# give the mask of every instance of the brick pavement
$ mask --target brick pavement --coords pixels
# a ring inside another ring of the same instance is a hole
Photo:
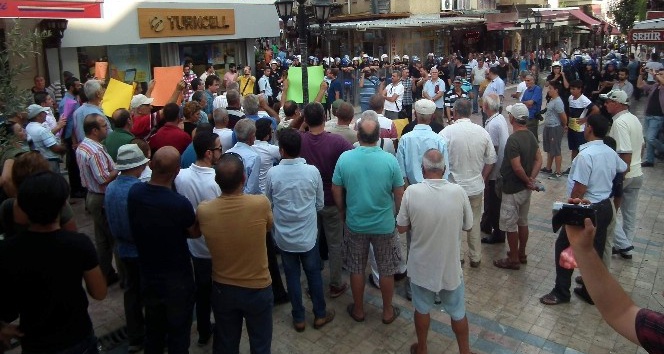
[[[483,262],[479,269],[464,268],[471,346],[476,353],[646,353],[635,345],[619,336],[602,320],[596,308],[573,296],[570,303],[551,307],[541,305],[537,299],[553,287],[555,276],[553,246],[556,236],[550,231],[551,202],[564,199],[566,178],[552,181],[540,176],[547,192],[533,193],[530,217],[530,237],[528,247],[528,264],[521,267],[520,271],[501,270],[492,265],[492,260],[504,256],[507,249],[507,245],[483,245]],[[345,313],[345,306],[352,301],[350,291],[337,299],[328,299],[328,307],[336,311],[337,316],[333,322],[320,330],[314,330],[312,324],[311,302],[306,298],[308,328],[301,334],[291,328],[290,304],[282,305],[274,308],[273,353],[407,353],[415,339],[412,304],[405,298],[404,283],[400,282],[393,302],[402,308],[401,316],[391,325],[382,325],[380,292],[368,285],[365,292],[367,319],[364,323],[356,323]],[[664,240],[664,186],[661,179],[664,164],[659,164],[654,168],[644,168],[645,180],[639,199],[638,226],[633,260],[626,260],[613,256],[611,272],[639,306],[664,312],[664,273],[659,266],[663,256],[662,247]],[[121,289],[114,285],[104,301],[91,300],[89,310],[98,336],[103,336],[122,327],[124,323]],[[431,352],[458,353],[448,317],[442,310],[433,314],[429,338]],[[92,223],[79,198],[73,205],[80,230],[92,235]],[[196,347],[197,333],[193,324],[191,353],[211,353],[211,344],[203,348]],[[241,353],[249,353],[246,331],[241,344]],[[564,169],[569,165],[569,153],[563,141]],[[107,351],[111,353],[126,353],[125,344]],[[638,115],[643,111],[643,101],[632,107]],[[481,121],[480,116],[473,116],[475,122]],[[326,280],[329,273],[325,270],[322,274]],[[507,99],[507,105],[515,100]]]

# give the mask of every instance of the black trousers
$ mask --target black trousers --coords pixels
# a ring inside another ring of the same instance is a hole
[[[162,354],[167,347],[169,353],[187,353],[190,343],[190,336],[195,296],[195,287],[193,274],[185,274],[169,275],[163,279],[149,281],[143,276],[142,292],[145,306],[146,331],[145,354]]]
[[[194,278],[196,286],[195,301],[196,318],[199,337],[205,338],[209,338],[212,333],[212,326],[210,318],[211,310],[212,272],[212,264],[211,259],[192,257],[192,260],[194,272]]]
[[[65,141],[67,149],[66,156],[66,164],[70,187],[70,191],[73,195],[73,193],[84,192],[85,190],[82,184],[80,175],[80,171],[76,160],[75,151],[73,148],[72,139],[68,137]]]
[[[268,266],[271,278],[272,278],[272,290],[274,299],[279,299],[285,297],[287,293],[284,287],[280,272],[276,255],[276,246],[271,236],[271,233],[266,233],[266,241],[268,261]]]
[[[556,276],[555,287],[552,291],[562,300],[569,300],[571,296],[570,291],[573,269],[567,269],[559,266],[560,256],[563,250],[570,246],[565,227],[562,227],[558,237],[555,243],[555,256]],[[597,209],[596,232],[593,245],[601,260],[603,256],[607,235],[607,229],[613,218],[613,209],[609,199],[596,203]]]
[[[495,188],[496,180],[489,180],[485,187],[484,194],[484,212],[481,219],[480,226],[481,230],[489,234],[500,232],[499,223],[501,199],[495,192]]]
[[[145,337],[145,319],[143,313],[143,299],[141,291],[140,271],[138,258],[121,258],[125,268],[124,287],[124,309],[127,326],[127,332],[129,341],[129,345],[143,345]]]
[[[404,103],[403,108],[404,109],[406,114],[406,118],[407,118],[409,122],[412,122],[412,110],[413,106],[412,104],[406,105]]]
[[[642,92],[640,91],[642,90],[637,87],[637,79],[633,80],[628,80],[633,86],[633,96],[635,100],[639,100],[641,96]]]

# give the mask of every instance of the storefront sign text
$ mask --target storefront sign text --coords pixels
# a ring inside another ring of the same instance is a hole
[[[196,36],[219,35],[231,35],[235,33],[234,10],[228,9],[145,9],[138,9],[139,33],[141,38]]]
[[[660,30],[632,30],[629,35],[629,39],[631,43],[664,43],[664,31]]]

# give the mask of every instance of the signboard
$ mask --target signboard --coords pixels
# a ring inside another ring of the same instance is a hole
[[[649,29],[651,30],[634,30],[630,31],[628,38],[630,43],[650,44],[660,44],[664,43],[664,30],[655,30]]]
[[[97,18],[101,18],[101,10],[103,0],[53,1],[46,1],[24,0],[22,1],[0,1],[0,18],[28,18],[51,19]]]
[[[235,34],[235,22],[233,9],[174,9],[152,8],[138,8],[139,34],[140,38],[154,38],[196,36],[227,35],[231,35]]]

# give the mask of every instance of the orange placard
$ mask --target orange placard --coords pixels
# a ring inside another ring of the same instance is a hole
[[[168,101],[172,95],[177,85],[183,78],[183,71],[182,66],[173,66],[169,67],[154,67],[154,75],[155,85],[151,95],[154,99],[153,106],[164,106]]]
[[[108,68],[108,62],[96,62],[95,65],[95,78],[99,80],[104,80],[107,78]]]

